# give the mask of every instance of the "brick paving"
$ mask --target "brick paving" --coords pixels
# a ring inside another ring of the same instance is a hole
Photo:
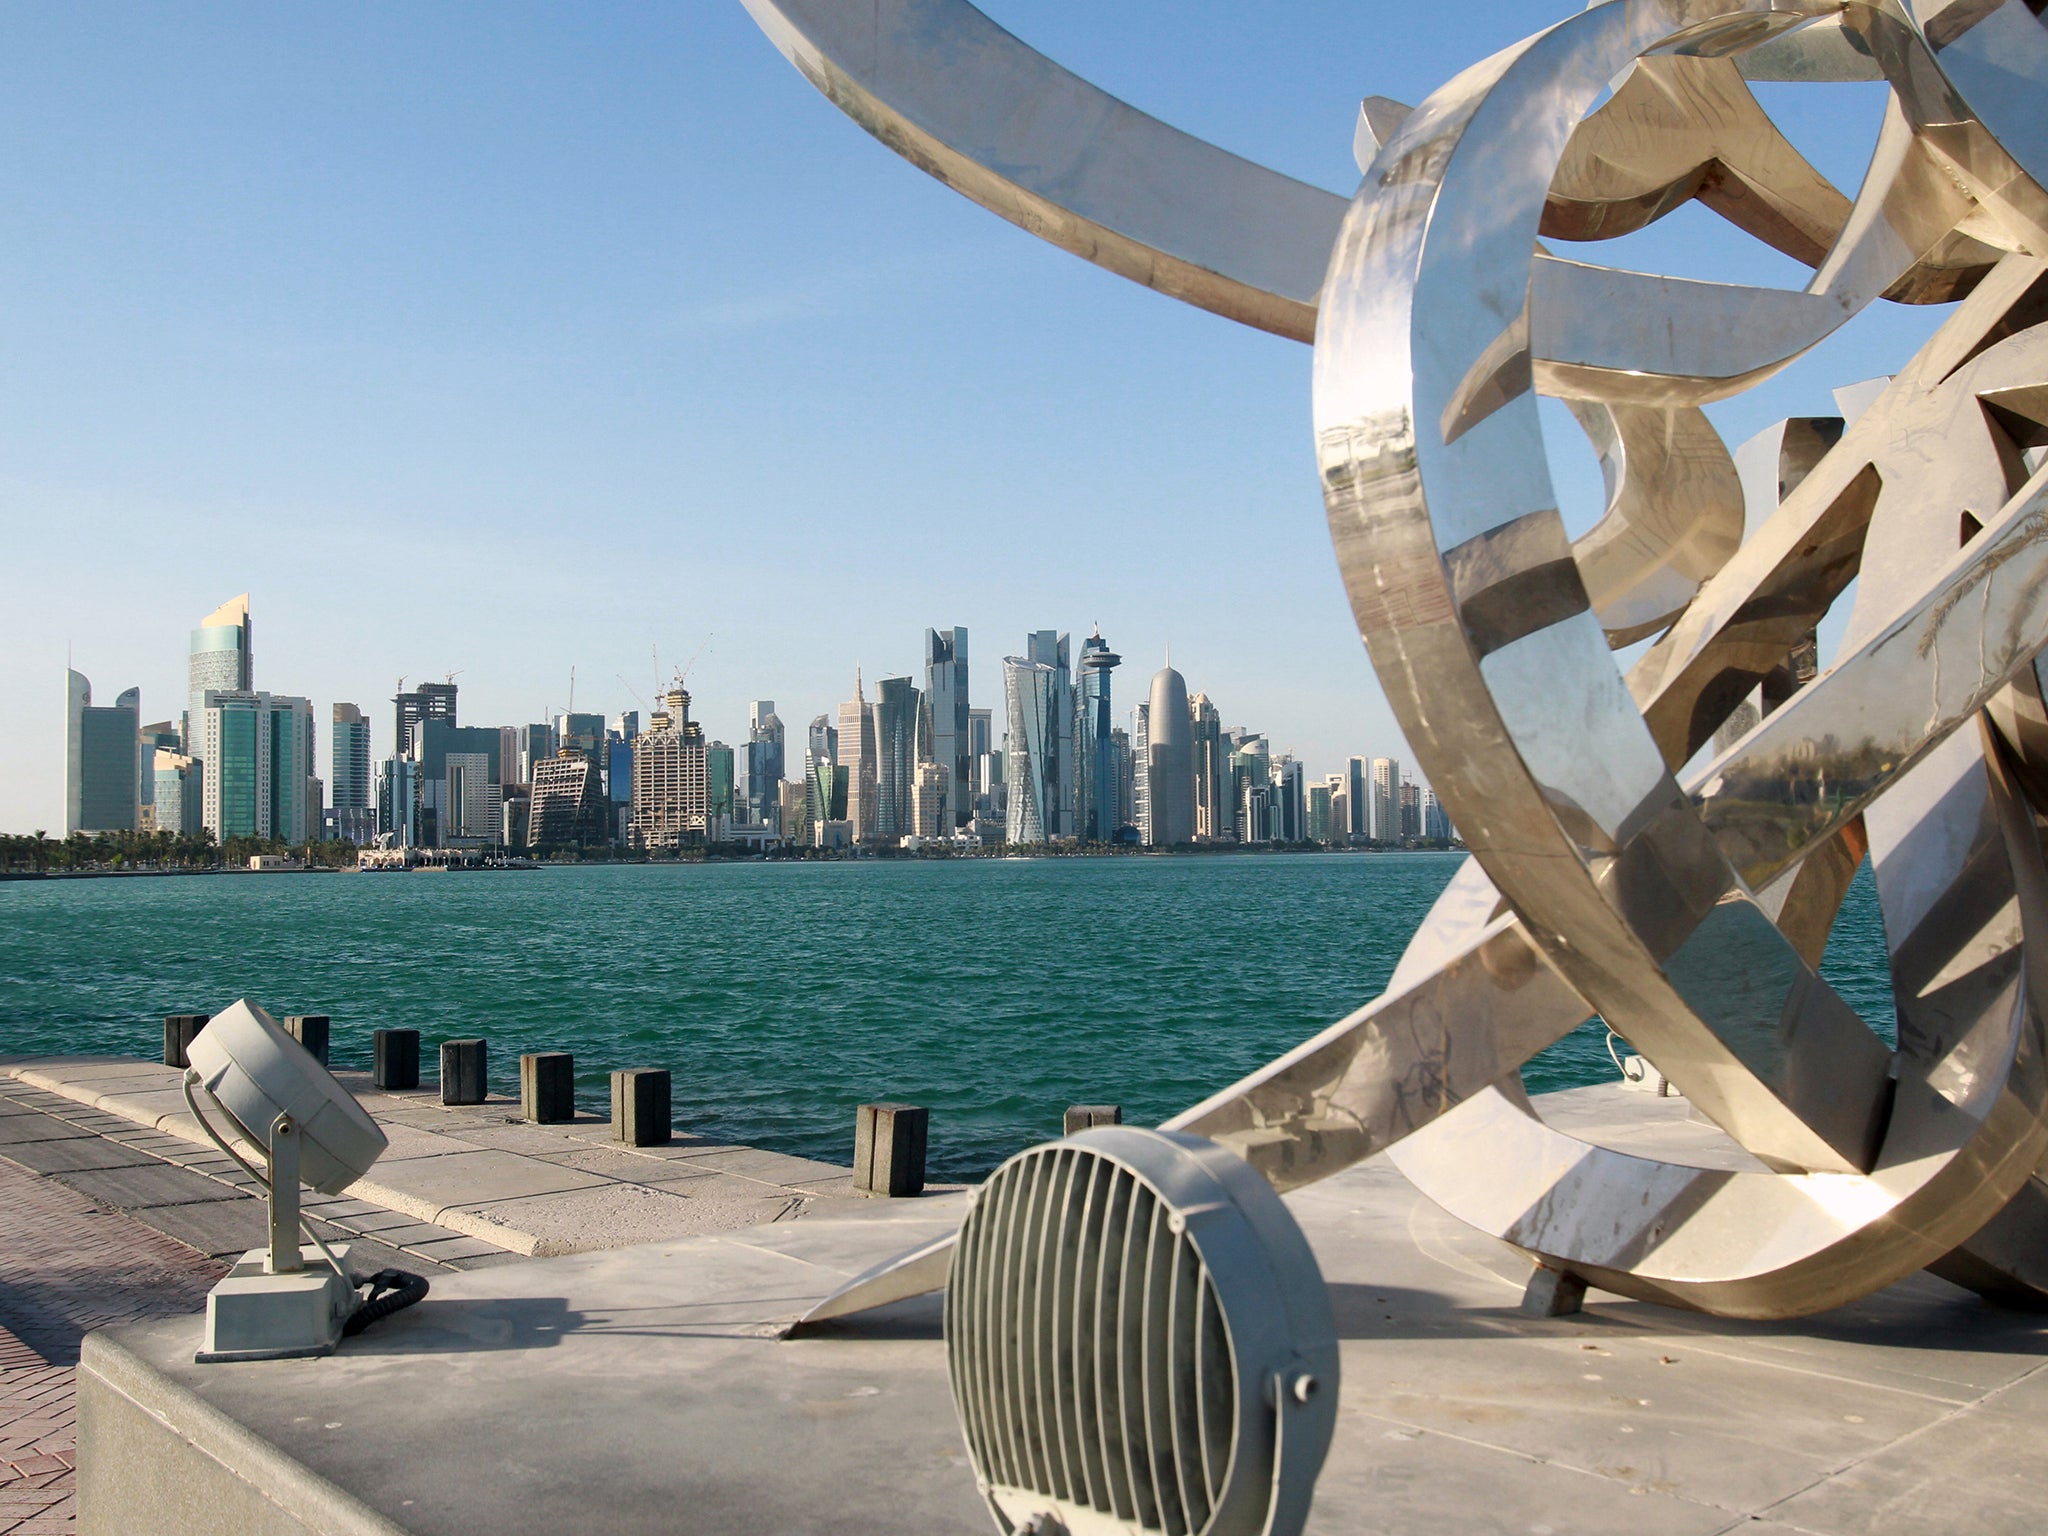
[[[68,1536],[74,1525],[75,1369],[83,1334],[98,1327],[202,1309],[206,1293],[227,1267],[121,1213],[0,1156],[0,1536]]]

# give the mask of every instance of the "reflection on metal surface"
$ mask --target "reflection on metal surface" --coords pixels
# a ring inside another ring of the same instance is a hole
[[[1379,999],[1169,1124],[1228,1144],[1282,1189],[1314,1181],[1383,1149],[1435,1200],[1547,1263],[1619,1292],[1735,1315],[1784,1317],[1840,1303],[1925,1266],[1992,1295],[2048,1301],[2048,885],[2048,714],[2037,666],[2048,623],[2048,30],[2028,0],[1608,0],[1469,68],[1415,108],[1366,96],[1353,141],[1366,176],[1348,205],[1139,115],[1036,54],[960,0],[745,0],[780,48],[866,128],[939,178],[1062,247],[1194,304],[1315,345],[1315,441],[1329,527],[1356,622],[1412,751],[1473,850]],[[1545,1125],[1519,1086],[1519,1065],[1596,1014],[1756,1160],[1752,1172],[1680,1166],[1588,1144]],[[1876,302],[1953,305],[1939,331],[1855,413],[1789,422],[1732,455],[1699,407],[1768,378]],[[1812,271],[1800,288],[1715,284],[1599,264],[1593,248],[1694,202]],[[1825,181],[1778,130],[1746,81],[1883,80],[1891,102],[1854,199]],[[1884,915],[1900,1035],[1889,1049],[1815,971],[1850,876],[1869,857]],[[1606,513],[1574,540],[1556,508],[1536,397],[1564,399],[1603,462]],[[834,1313],[937,1282],[941,1244],[855,1283]],[[1825,616],[1854,592],[1838,657],[1812,677],[1796,665]],[[1623,673],[1613,649],[1653,640]]]

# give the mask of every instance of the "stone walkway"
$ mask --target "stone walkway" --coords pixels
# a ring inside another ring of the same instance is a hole
[[[342,1070],[334,1074],[378,1122],[391,1144],[368,1174],[338,1197],[308,1195],[308,1214],[390,1240],[374,1223],[435,1227],[444,1243],[426,1256],[500,1254],[547,1256],[737,1229],[788,1220],[822,1207],[858,1203],[851,1168],[750,1147],[722,1144],[679,1131],[666,1145],[638,1148],[612,1142],[609,1118],[584,1113],[564,1124],[527,1124],[517,1099],[494,1093],[479,1105],[445,1106],[435,1085],[405,1092],[377,1090],[367,1073]],[[32,1102],[82,1128],[228,1179],[245,1178],[208,1144],[185,1104],[179,1071],[156,1063],[121,1057],[0,1057],[0,1097],[39,1094]]]
[[[73,1522],[74,1372],[83,1333],[102,1326],[196,1311],[227,1266],[86,1197],[0,1157],[0,1536],[50,1536],[71,1531]]]

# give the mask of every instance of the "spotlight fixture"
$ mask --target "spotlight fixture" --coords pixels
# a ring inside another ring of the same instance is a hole
[[[190,1046],[184,1084],[186,1100],[207,1136],[267,1187],[269,1213],[269,1246],[246,1253],[209,1295],[201,1361],[272,1359],[331,1353],[359,1302],[343,1264],[347,1248],[331,1249],[302,1221],[299,1184],[336,1195],[367,1171],[389,1144],[378,1126],[341,1084],[263,1010],[244,999],[212,1017]],[[245,1140],[264,1153],[268,1176],[253,1169],[213,1127],[194,1092],[203,1090]]]
[[[1327,1290],[1306,1239],[1272,1186],[1239,1157],[1203,1137],[1131,1127],[1097,1127],[1013,1156],[977,1192],[952,1261],[945,1325],[951,1382],[971,1461],[1000,1532],[1021,1536],[1298,1536],[1335,1423],[1339,1358]]]

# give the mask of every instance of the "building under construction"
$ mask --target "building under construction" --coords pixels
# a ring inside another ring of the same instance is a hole
[[[631,840],[635,848],[651,850],[671,849],[705,841],[709,809],[706,752],[701,726],[688,720],[690,695],[678,684],[663,697],[663,708],[653,713],[650,728],[637,737],[632,761]]]

